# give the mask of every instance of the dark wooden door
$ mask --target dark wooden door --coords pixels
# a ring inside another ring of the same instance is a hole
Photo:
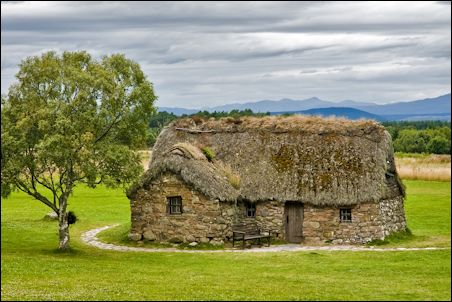
[[[288,242],[295,243],[301,243],[303,236],[303,204],[299,202],[293,202],[287,201],[285,204],[285,238]]]

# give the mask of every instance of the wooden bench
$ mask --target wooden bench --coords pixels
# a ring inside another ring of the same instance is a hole
[[[271,233],[270,230],[266,231],[261,231],[257,224],[248,223],[246,224],[238,224],[232,225],[232,229],[233,235],[232,237],[233,241],[233,248],[236,241],[242,241],[242,250],[245,246],[245,241],[250,240],[258,240],[260,246],[261,244],[261,238],[266,238],[267,240],[268,246],[270,246]]]

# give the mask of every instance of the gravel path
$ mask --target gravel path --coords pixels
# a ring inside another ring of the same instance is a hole
[[[123,246],[105,243],[98,241],[97,234],[107,229],[117,226],[118,224],[114,225],[106,226],[90,230],[82,234],[81,238],[83,242],[90,245],[101,249],[128,252],[128,251],[145,252],[169,252],[192,253],[213,253],[236,252],[248,253],[251,252],[268,252],[291,251],[406,251],[429,250],[433,250],[450,249],[448,248],[431,247],[423,248],[381,248],[358,246],[304,246],[297,244],[292,244],[278,245],[267,247],[266,246],[249,248],[244,250],[240,249],[210,250],[183,250],[175,248],[155,248],[133,247]]]

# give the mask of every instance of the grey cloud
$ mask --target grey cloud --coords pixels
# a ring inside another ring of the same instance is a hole
[[[119,2],[62,2],[2,3],[2,93],[6,92],[20,61],[27,56],[36,55],[51,49],[60,51],[85,49],[95,56],[121,52],[139,63],[154,84],[160,106],[184,106],[189,108],[227,103],[267,99],[318,97],[331,100],[354,99],[360,101],[388,101],[405,100],[423,95],[434,96],[450,91],[450,21],[450,12],[442,3],[428,2],[405,4],[401,2],[368,3],[364,2]]]

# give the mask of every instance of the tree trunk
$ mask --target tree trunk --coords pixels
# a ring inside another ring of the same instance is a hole
[[[65,207],[60,207],[59,216],[59,249],[62,250],[67,250],[69,247],[69,228],[68,217],[66,211],[66,207],[64,206]]]

